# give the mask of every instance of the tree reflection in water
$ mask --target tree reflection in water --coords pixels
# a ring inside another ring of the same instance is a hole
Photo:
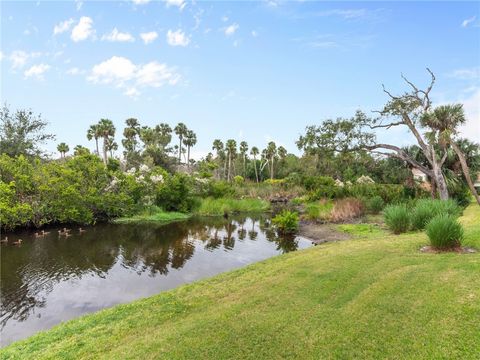
[[[115,265],[139,275],[146,274],[151,277],[161,276],[166,278],[172,270],[181,270],[201,249],[212,255],[226,269],[240,265],[236,263],[228,264],[231,258],[219,259],[226,252],[241,251],[241,259],[251,257],[252,261],[257,261],[257,254],[248,252],[258,252],[258,245],[265,251],[264,258],[280,253],[295,251],[298,247],[298,239],[277,236],[267,215],[261,215],[254,218],[244,216],[227,219],[221,218],[195,218],[188,221],[172,223],[167,225],[152,224],[130,225],[120,225],[104,224],[89,228],[86,233],[80,234],[73,230],[70,238],[58,237],[56,229],[51,229],[50,234],[40,239],[34,239],[33,234],[28,233],[10,234],[9,238],[13,241],[20,237],[26,241],[19,247],[2,245],[1,262],[0,299],[1,303],[0,323],[2,330],[9,321],[24,321],[46,306],[49,293],[60,283],[90,277],[108,279]],[[257,243],[260,239],[264,243]]]

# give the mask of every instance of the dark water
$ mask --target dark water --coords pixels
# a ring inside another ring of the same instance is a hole
[[[48,229],[52,232],[43,238],[35,238],[32,233],[9,234],[9,242],[22,238],[23,242],[20,246],[1,244],[1,311],[0,318],[2,346],[49,328],[58,323],[120,303],[125,303],[163,291],[199,279],[207,277],[279,254],[311,246],[311,242],[303,238],[279,238],[271,228],[269,218],[265,216],[255,217],[240,217],[226,220],[222,218],[196,219],[162,226],[153,224],[131,225],[100,225],[88,228],[85,233],[79,234],[78,229],[72,229],[72,236],[68,238],[58,236],[56,229]]]

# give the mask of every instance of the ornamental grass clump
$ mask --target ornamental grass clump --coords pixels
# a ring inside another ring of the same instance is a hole
[[[398,234],[403,233],[409,230],[411,221],[410,216],[410,211],[404,203],[399,205],[391,205],[387,206],[384,210],[384,218],[385,222],[388,227],[393,233]]]
[[[416,204],[412,212],[411,218],[412,228],[415,230],[422,230],[435,216],[443,214],[456,218],[460,215],[461,209],[458,205],[454,200],[452,200],[420,199]]]
[[[456,219],[451,216],[443,214],[435,217],[426,225],[426,232],[429,238],[432,247],[440,250],[452,249],[460,246],[463,239],[464,234],[462,226]]]
[[[285,210],[278,214],[272,219],[272,222],[276,227],[279,232],[283,234],[290,234],[295,232],[298,230],[299,222],[299,218],[297,213],[291,211]]]

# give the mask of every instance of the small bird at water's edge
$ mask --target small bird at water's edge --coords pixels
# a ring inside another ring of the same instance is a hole
[[[8,237],[4,237],[6,238],[0,240],[0,243],[7,243],[8,241]]]
[[[23,240],[22,239],[18,239],[18,240],[11,243],[14,245],[20,245],[21,244]]]

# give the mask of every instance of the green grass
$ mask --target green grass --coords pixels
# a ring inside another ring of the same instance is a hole
[[[263,212],[269,210],[269,202],[264,200],[247,198],[243,199],[221,198],[217,199],[211,198],[205,198],[207,199],[202,199],[199,207],[196,212],[197,215],[208,216],[221,216],[221,215],[239,212]]]
[[[71,321],[0,350],[1,359],[70,359],[75,358],[98,359],[271,359],[288,358],[311,359],[451,359],[477,359],[480,352],[480,253],[470,254],[445,253],[433,254],[419,252],[419,248],[429,243],[425,233],[410,233],[395,235],[388,232],[375,233],[359,226],[350,228],[356,235],[353,240],[325,244],[305,250],[284,255],[126,305],[119,306]],[[465,228],[465,244],[480,248],[480,207],[472,204],[460,219]]]
[[[155,207],[146,211],[143,213],[130,217],[124,217],[113,220],[114,223],[121,224],[126,224],[148,222],[158,222],[167,223],[175,221],[179,221],[188,219],[191,215],[183,213],[177,212],[166,212],[159,208]]]
[[[305,213],[308,219],[313,220],[328,220],[334,205],[332,200],[327,201],[320,201],[310,202],[305,204]]]

